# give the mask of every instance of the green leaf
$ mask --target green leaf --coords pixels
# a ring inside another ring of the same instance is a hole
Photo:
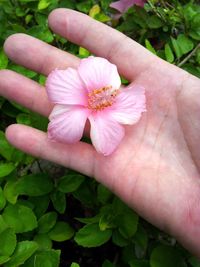
[[[45,214],[38,220],[38,233],[46,233],[48,232],[53,228],[56,223],[57,217],[57,213],[55,212],[49,212]]]
[[[81,58],[85,58],[89,56],[90,54],[90,52],[86,49],[82,47],[79,47],[79,55]]]
[[[30,258],[33,253],[37,250],[38,246],[36,242],[32,241],[21,241],[23,242],[18,242],[17,246],[14,252],[14,253],[11,258],[5,265],[5,267],[15,267],[21,265],[29,258]]]
[[[164,245],[160,245],[153,249],[150,259],[150,263],[151,267],[170,267],[174,266],[179,267],[186,267],[186,265],[183,259],[178,251],[173,247],[168,246]]]
[[[151,52],[156,55],[157,54],[156,51],[151,44],[148,39],[145,39],[145,45],[147,49]]]
[[[51,179],[50,180],[49,175],[43,173],[40,173],[36,174],[32,174],[24,176],[18,180],[18,181],[16,185],[18,193],[21,194],[31,196],[41,196],[47,194],[51,192],[53,188],[53,183]]]
[[[11,204],[15,204],[19,195],[38,196],[46,195],[46,194],[50,193],[53,188],[53,183],[50,178],[46,174],[40,173],[38,174],[33,174],[24,176],[17,180],[12,181],[12,180],[7,182],[4,188],[4,194],[6,198]]]
[[[5,207],[6,203],[6,199],[3,192],[2,188],[0,186],[0,210],[1,210]]]
[[[171,36],[171,40],[173,47],[173,48],[178,59],[179,58],[182,56],[182,52],[178,44],[177,40],[172,37]]]
[[[0,217],[0,233],[4,231],[4,230],[8,228],[8,226],[4,220],[1,214]]]
[[[3,265],[2,264],[7,262],[11,259],[10,258],[9,256],[0,256],[0,263],[2,267]]]
[[[124,213],[116,217],[117,222],[116,222],[119,228],[119,232],[121,233],[123,237],[128,238],[130,238],[136,233],[138,225],[138,215],[131,210],[132,209],[127,209]]]
[[[16,245],[16,236],[14,232],[14,229],[8,228],[1,232],[0,235],[0,240],[1,244],[0,249],[0,255],[3,256],[9,256],[14,252]]]
[[[29,202],[30,200],[32,204],[33,202],[34,208],[35,209],[33,209],[36,216],[39,218],[47,211],[49,204],[50,200],[49,199],[49,195],[43,195],[45,196],[34,197],[30,197],[29,200]]]
[[[49,232],[49,237],[54,241],[60,242],[65,241],[71,239],[71,238],[74,234],[74,230],[73,229],[69,224],[65,222],[60,221],[58,222],[57,222],[53,229]]]
[[[7,68],[8,62],[8,58],[4,52],[3,49],[0,49],[0,69],[4,69]]]
[[[138,244],[136,245],[138,246],[145,251],[147,249],[148,241],[148,236],[146,230],[140,225],[142,224],[138,224],[137,232],[135,233],[134,238],[134,243]]]
[[[5,136],[4,132],[0,131],[0,155],[2,156],[9,161],[10,161],[14,150],[14,147],[11,146],[6,139]]]
[[[84,181],[85,177],[83,175],[77,174],[68,174],[68,175],[61,177],[61,178],[58,183],[58,187],[57,185],[58,190],[59,190],[64,193],[70,193],[76,191],[82,183]]]
[[[101,231],[98,224],[88,224],[79,230],[76,234],[74,239],[78,245],[85,247],[97,247],[102,245],[107,242],[110,238],[112,234],[112,231],[108,229],[104,231]]]
[[[10,174],[16,167],[13,163],[0,163],[0,178],[4,177]]]
[[[17,65],[13,64],[9,66],[9,70],[10,69],[19,73],[29,78],[32,78],[36,76],[37,74],[36,72],[29,70],[19,65]]]
[[[16,119],[17,123],[26,125],[30,126],[31,125],[31,121],[30,114],[21,113],[17,115]]]
[[[148,17],[147,22],[148,27],[151,29],[157,29],[163,26],[163,24],[162,20],[155,15]]]
[[[18,204],[13,205],[9,204],[4,210],[3,215],[2,213],[3,218],[5,221],[10,227],[15,229],[15,233],[22,233],[30,231],[36,228],[37,226],[37,221],[35,216],[32,210],[29,208],[25,206]]]
[[[194,47],[194,45],[191,39],[190,39],[183,34],[180,34],[177,39],[178,46],[179,46],[182,53],[182,54],[186,54],[191,51]]]
[[[53,250],[42,251],[37,253],[36,254],[34,257],[34,267],[59,267],[60,265],[60,257],[61,251],[59,250],[55,250],[51,249]]]
[[[47,8],[50,4],[51,3],[47,0],[40,0],[38,4],[38,9],[39,11]]]
[[[129,240],[123,237],[122,234],[117,230],[119,229],[115,229],[112,234],[112,240],[114,244],[120,247],[124,247],[128,245],[129,244]]]
[[[76,263],[73,262],[70,266],[71,267],[80,267],[80,265]]]
[[[49,234],[39,234],[34,237],[34,241],[36,241],[39,247],[38,249],[41,250],[47,250],[52,248],[52,242],[48,235]]]
[[[172,63],[174,60],[174,55],[172,50],[168,43],[166,44],[165,45],[165,56],[168,62]]]
[[[97,190],[97,198],[100,203],[105,204],[109,201],[108,200],[112,197],[112,195],[111,191],[104,186],[100,184],[99,183]]]
[[[65,193],[58,191],[56,191],[52,193],[51,196],[51,200],[56,211],[57,211],[62,214],[65,212],[66,208],[66,198]]]

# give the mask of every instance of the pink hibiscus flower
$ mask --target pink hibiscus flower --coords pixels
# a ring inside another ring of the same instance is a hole
[[[110,8],[111,7],[117,10],[121,13],[122,13],[126,12],[129,8],[135,4],[136,5],[143,7],[144,5],[147,1],[145,0],[119,0],[121,1],[114,2],[110,4]]]
[[[51,72],[47,79],[46,84],[47,93],[50,101],[56,103],[49,117],[50,121],[48,128],[48,137],[56,141],[67,143],[77,143],[82,137],[87,118],[91,126],[90,135],[92,143],[98,152],[107,155],[111,154],[117,147],[124,136],[125,130],[121,124],[134,124],[139,120],[143,111],[145,111],[145,101],[144,88],[130,86],[120,90],[121,81],[116,66],[112,64],[104,58],[94,57],[90,57],[86,59],[82,59],[77,70],[69,67],[65,70],[55,70]]]

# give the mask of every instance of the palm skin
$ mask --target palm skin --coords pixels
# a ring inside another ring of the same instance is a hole
[[[29,127],[20,125],[11,125],[6,132],[7,138],[12,144],[20,149],[37,157],[41,157],[78,171],[95,178],[110,189],[143,217],[160,228],[175,236],[184,246],[200,258],[200,155],[199,151],[200,127],[198,123],[200,108],[200,80],[180,69],[161,60],[147,51],[139,45],[122,34],[80,13],[71,10],[59,9],[51,13],[49,19],[50,26],[55,32],[80,45],[87,48],[96,55],[107,58],[118,66],[120,73],[134,84],[142,85],[146,88],[147,110],[138,124],[126,127],[126,136],[118,148],[111,156],[107,157],[97,154],[91,145],[81,142],[74,145],[65,145],[49,141],[45,133]],[[22,34],[18,34],[8,38],[5,44],[5,50],[9,57],[17,63],[46,75],[55,68],[77,67],[79,60],[75,57],[50,46],[40,41]],[[0,74],[0,94],[46,116],[50,113],[52,106],[48,101],[44,88],[32,81],[22,76],[4,69]]]

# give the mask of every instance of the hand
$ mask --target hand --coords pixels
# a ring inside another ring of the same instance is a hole
[[[46,133],[23,125],[12,125],[5,131],[9,142],[18,148],[37,157],[43,158],[60,164],[96,178],[100,182],[109,188],[142,216],[155,225],[173,235],[188,249],[200,257],[200,141],[200,126],[199,122],[200,106],[200,80],[180,69],[156,57],[141,46],[121,33],[82,14],[71,10],[59,9],[52,12],[49,17],[49,24],[53,31],[86,48],[96,55],[106,58],[118,66],[119,72],[131,82],[146,87],[147,111],[137,125],[126,127],[126,136],[115,153],[108,157],[97,154],[92,146],[83,142],[73,145],[62,144],[48,141]],[[8,38],[5,44],[5,50],[8,56],[15,62],[47,76],[52,69],[58,68],[77,67],[79,59],[67,53],[24,34],[17,34]],[[0,75],[0,94],[25,106],[48,117],[53,105],[49,103],[44,89],[34,81],[8,70],[1,70]]]

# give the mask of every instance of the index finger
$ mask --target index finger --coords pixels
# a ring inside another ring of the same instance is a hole
[[[120,32],[108,26],[93,19],[86,15],[79,12],[67,9],[61,8],[53,11],[49,16],[49,25],[55,33],[60,35],[77,44],[86,48],[90,51],[98,56],[104,57],[113,63],[116,64],[121,74],[128,79],[131,80],[140,73],[147,69],[155,59],[159,59],[151,53],[146,49],[137,43]]]

